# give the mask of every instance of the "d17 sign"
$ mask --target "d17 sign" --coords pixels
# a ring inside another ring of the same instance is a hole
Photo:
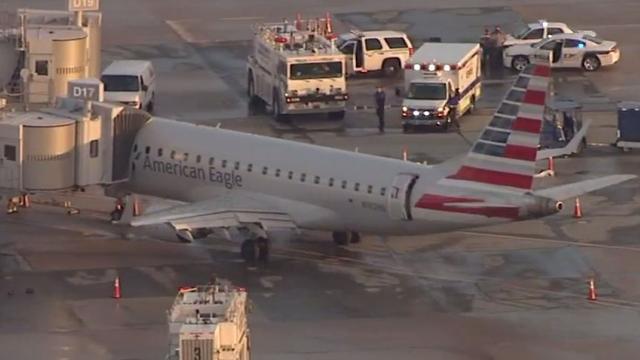
[[[69,11],[98,11],[99,9],[99,0],[68,0],[68,5]]]
[[[67,96],[70,98],[81,99],[88,101],[103,101],[103,84],[99,80],[95,79],[83,79],[77,80],[69,81],[68,86],[68,92]]]

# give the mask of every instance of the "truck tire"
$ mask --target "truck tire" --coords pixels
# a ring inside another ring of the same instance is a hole
[[[599,58],[595,55],[589,54],[591,55],[586,55],[583,59],[581,64],[583,69],[588,72],[592,72],[597,70],[601,67],[601,62]]]
[[[343,120],[346,112],[343,110],[341,111],[329,112],[328,114],[328,118],[331,120]]]
[[[286,114],[282,114],[281,111],[279,98],[277,94],[278,93],[274,93],[272,105],[272,114],[274,119],[278,122],[286,122],[288,119]]]
[[[528,57],[521,55],[516,55],[512,60],[511,66],[513,70],[520,72],[524,70],[529,64],[529,60]]]
[[[397,77],[400,71],[401,65],[399,60],[395,58],[391,59],[386,59],[383,61],[382,70],[384,76],[389,77]]]

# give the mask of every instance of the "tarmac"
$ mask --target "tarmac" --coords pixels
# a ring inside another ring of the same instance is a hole
[[[61,207],[37,204],[14,215],[0,214],[0,350],[10,359],[163,359],[168,349],[166,313],[179,286],[205,283],[215,275],[247,288],[253,305],[250,319],[253,359],[355,359],[636,359],[640,349],[640,260],[640,196],[638,179],[582,197],[583,218],[574,219],[570,203],[563,212],[545,219],[424,236],[406,237],[365,236],[361,243],[337,248],[326,233],[277,234],[270,263],[249,267],[240,259],[237,244],[213,235],[190,245],[178,242],[169,227],[133,228],[108,222],[109,202],[86,194],[69,198],[82,211],[71,216]],[[356,3],[305,0],[268,3],[250,0],[190,1],[144,0],[136,2],[103,1],[104,65],[117,58],[152,59],[158,73],[157,116],[397,158],[407,146],[410,161],[437,163],[464,153],[488,121],[515,74],[501,68],[485,76],[480,110],[461,119],[461,133],[401,133],[397,107],[388,109],[387,132],[379,136],[374,112],[360,108],[371,105],[374,86],[384,84],[391,106],[400,104],[392,90],[402,82],[369,76],[350,79],[351,107],[344,122],[329,121],[323,117],[299,118],[288,124],[277,124],[265,114],[249,114],[245,92],[245,59],[250,50],[251,24],[294,17],[297,11],[319,16],[330,10],[336,17],[338,30],[392,28],[406,30],[416,43],[436,35],[447,41],[474,41],[485,26],[501,25],[508,31],[523,22],[543,18],[565,22],[580,29],[593,29],[604,38],[618,41],[622,52],[621,63],[599,72],[554,71],[555,93],[581,101],[585,108],[585,117],[594,120],[588,135],[589,146],[581,156],[556,159],[556,177],[536,179],[539,188],[617,173],[640,175],[638,151],[624,152],[610,145],[616,138],[616,102],[637,99],[640,76],[633,66],[639,48],[640,4],[632,1],[432,1],[407,0],[391,3],[375,0]],[[65,6],[44,0],[8,0],[6,7],[55,8]],[[587,301],[588,279],[595,279],[599,300]],[[123,299],[111,299],[114,277],[120,276]]]

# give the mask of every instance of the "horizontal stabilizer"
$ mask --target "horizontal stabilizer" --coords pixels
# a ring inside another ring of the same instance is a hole
[[[540,150],[537,153],[536,159],[538,160],[567,155],[576,154],[582,142],[585,137],[589,127],[591,124],[591,119],[585,119],[581,128],[573,137],[569,143],[565,146],[561,148],[557,148]]]
[[[549,188],[534,191],[534,194],[540,196],[557,200],[564,200],[607,187],[618,184],[637,177],[636,175],[612,175],[599,178],[587,180]]]

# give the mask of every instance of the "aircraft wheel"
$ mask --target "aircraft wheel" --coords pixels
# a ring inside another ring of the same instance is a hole
[[[349,232],[345,232],[337,231],[332,233],[334,243],[341,246],[348,245],[350,241],[351,233]]]
[[[269,260],[270,246],[270,242],[268,238],[265,238],[261,237],[256,240],[256,246],[258,253],[258,259],[265,262]]]
[[[243,259],[244,260],[250,263],[255,262],[256,259],[259,251],[258,250],[257,242],[253,239],[247,239],[242,242],[241,247],[241,255]]]

